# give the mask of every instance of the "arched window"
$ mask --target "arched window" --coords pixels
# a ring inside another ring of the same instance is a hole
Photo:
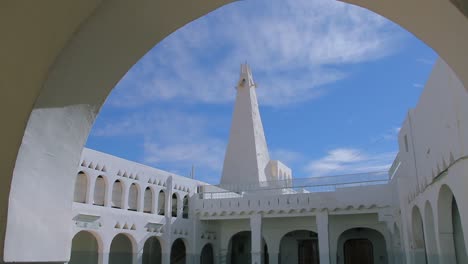
[[[172,196],[172,217],[177,217],[178,200],[177,195],[174,193]]]
[[[121,208],[122,206],[122,200],[123,188],[122,184],[120,180],[116,180],[113,185],[112,192],[112,207],[117,208]]]
[[[75,184],[74,197],[74,201],[80,203],[86,203],[86,197],[88,184],[88,180],[86,175],[82,172],[78,173]]]
[[[183,199],[183,218],[188,218],[189,211],[189,207],[188,196],[187,194]]]
[[[164,215],[165,213],[165,194],[163,190],[162,189],[159,193],[158,198],[158,214],[160,215]]]
[[[150,213],[152,212],[153,202],[153,193],[150,187],[148,187],[145,189],[144,196],[144,207],[143,211],[146,213]]]
[[[105,194],[106,184],[104,179],[102,176],[98,176],[96,179],[94,191],[93,202],[94,205],[104,206],[105,200]]]
[[[138,205],[138,188],[136,184],[134,183],[132,183],[129,190],[128,201],[128,210],[137,211]]]

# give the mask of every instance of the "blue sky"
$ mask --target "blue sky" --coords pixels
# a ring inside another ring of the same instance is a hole
[[[235,96],[235,86],[239,73],[239,65],[246,61],[250,64],[256,82],[261,114],[271,156],[284,162],[292,168],[294,177],[308,177],[384,170],[390,165],[398,150],[397,133],[408,109],[415,105],[437,57],[431,49],[405,30],[383,18],[364,9],[336,1],[324,0],[249,0],[232,3],[195,21],[173,33],[147,53],[119,82],[103,106],[89,137],[87,147],[183,175],[188,175],[193,163],[196,171],[196,178],[213,183],[219,182]]]

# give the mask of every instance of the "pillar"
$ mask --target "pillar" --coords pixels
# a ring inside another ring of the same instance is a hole
[[[271,251],[268,252],[269,258],[269,264],[278,264],[279,260],[279,252],[269,252]]]
[[[320,212],[316,217],[317,226],[318,234],[319,251],[320,263],[323,264],[330,264],[330,260],[329,239],[329,225],[328,212],[324,211],[326,212]]]
[[[251,216],[250,220],[251,234],[251,263],[254,264],[261,264],[262,254],[262,215],[260,214],[256,214]]]

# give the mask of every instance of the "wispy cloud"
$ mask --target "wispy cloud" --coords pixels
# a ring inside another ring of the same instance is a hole
[[[251,64],[256,80],[260,87],[258,91],[260,100],[263,105],[282,106],[313,99],[326,93],[326,85],[340,80],[351,74],[339,66],[375,60],[387,56],[395,51],[395,43],[398,39],[397,27],[379,16],[361,8],[336,1],[322,0],[300,0],[272,1],[263,0],[238,2],[223,8],[195,21],[174,33],[152,50],[122,79],[109,103],[121,107],[134,107],[160,100],[179,100],[191,103],[224,103],[234,100],[234,87],[238,73],[238,65],[246,60]]]
[[[325,156],[319,159],[311,161],[304,169],[312,176],[319,176],[335,174],[342,174],[380,171],[387,170],[391,165],[396,153],[391,152],[374,154],[370,154],[358,149],[348,148],[338,148],[329,151]]]
[[[224,155],[225,144],[224,141],[212,136],[208,132],[212,127],[216,116],[207,117],[192,113],[165,109],[155,108],[150,111],[140,111],[132,112],[115,119],[102,121],[100,126],[93,129],[92,136],[97,137],[118,137],[123,136],[140,137],[143,139],[142,156],[140,162],[155,166],[159,168],[188,173],[192,165],[201,170],[205,177],[213,175],[217,178],[221,169]]]
[[[289,166],[293,166],[295,164],[304,160],[304,157],[302,153],[286,149],[272,149],[274,150],[270,150],[270,158],[274,160],[279,160]]]

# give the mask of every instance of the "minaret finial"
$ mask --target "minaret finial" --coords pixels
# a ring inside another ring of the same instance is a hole
[[[240,74],[240,78],[238,83],[238,87],[243,87],[247,88],[256,87],[249,65],[248,66],[247,61],[245,64],[241,64]]]

